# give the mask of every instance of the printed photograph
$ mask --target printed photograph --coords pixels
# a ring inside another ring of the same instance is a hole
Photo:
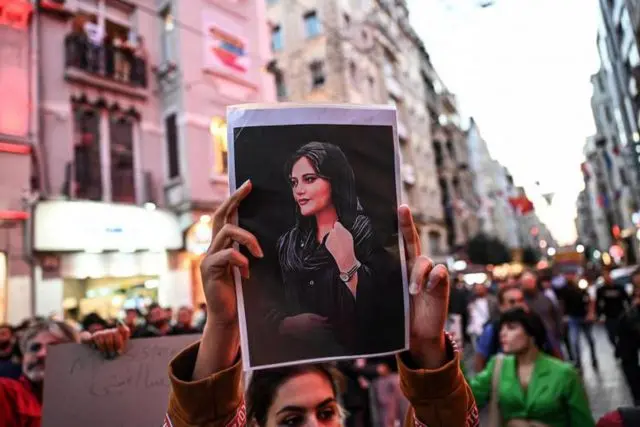
[[[238,285],[244,362],[252,369],[276,365],[383,354],[401,350],[407,347],[406,294],[407,290],[397,218],[398,194],[398,175],[394,134],[395,111],[347,108],[301,108],[253,110],[237,122],[243,125],[235,127],[232,114],[229,121],[231,140],[230,155],[232,188],[250,179],[253,185],[252,192],[239,208],[238,224],[256,236],[266,256],[261,259],[253,258],[245,251],[251,262],[251,277]]]

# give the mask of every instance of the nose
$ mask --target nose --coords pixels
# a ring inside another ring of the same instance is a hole
[[[42,345],[37,354],[36,354],[38,358],[46,358],[47,354],[47,345]]]
[[[306,191],[304,185],[300,184],[298,184],[294,189],[295,194],[298,195],[303,195]]]
[[[304,427],[320,427],[321,425],[321,424],[317,419],[315,415],[311,415],[307,420]]]

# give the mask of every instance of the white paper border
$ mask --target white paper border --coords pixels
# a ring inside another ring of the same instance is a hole
[[[228,175],[230,195],[238,188],[235,173],[235,136],[234,129],[246,127],[265,126],[308,125],[356,125],[391,126],[393,130],[396,195],[398,208],[402,202],[400,152],[399,141],[397,133],[397,115],[395,107],[388,105],[312,104],[281,104],[246,104],[227,107],[228,145]],[[267,365],[252,366],[250,358],[244,302],[242,290],[242,279],[238,269],[234,267],[234,276],[238,307],[243,370],[247,371],[310,363],[319,363],[331,361],[391,355],[409,349],[410,314],[407,267],[404,242],[398,225],[398,240],[402,271],[405,333],[405,342],[403,348],[393,351],[381,353],[300,360]],[[238,219],[236,216],[235,221],[237,226]]]

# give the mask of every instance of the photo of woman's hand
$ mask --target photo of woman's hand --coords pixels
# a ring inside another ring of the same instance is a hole
[[[328,233],[325,244],[327,249],[334,259],[338,267],[340,272],[345,272],[352,268],[355,264],[356,260],[353,237],[347,228],[345,228],[338,220],[335,224],[332,230]]]

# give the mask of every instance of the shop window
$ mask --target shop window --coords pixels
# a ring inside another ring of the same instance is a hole
[[[71,194],[78,198],[98,201],[102,200],[102,187],[100,145],[100,111],[89,108],[81,108],[74,109],[74,177],[75,191],[71,191]]]
[[[214,173],[217,175],[225,175],[228,170],[228,156],[227,133],[227,125],[223,118],[217,117],[213,117],[210,127],[210,132],[213,140],[214,150]]]
[[[112,198],[113,202],[131,203],[136,204],[135,187],[134,154],[133,139],[133,122],[131,117],[120,115],[112,115],[110,118],[110,150],[111,172]]]
[[[325,84],[326,79],[324,69],[324,65],[322,61],[315,61],[310,64],[310,68],[312,84],[313,89],[321,87]]]
[[[167,149],[168,171],[169,178],[174,178],[180,176],[179,157],[179,148],[177,122],[177,115],[174,113],[165,118],[165,128]]]

